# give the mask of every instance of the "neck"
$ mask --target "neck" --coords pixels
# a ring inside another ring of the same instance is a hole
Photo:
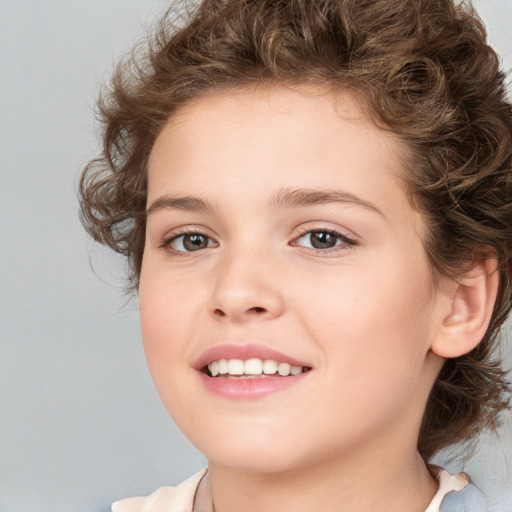
[[[209,474],[212,497],[216,512],[280,512],[287,510],[306,512],[317,510],[324,512],[373,512],[377,509],[381,512],[422,512],[426,509],[437,489],[438,485],[428,471],[424,462],[414,449],[408,456],[396,450],[391,456],[384,457],[378,446],[373,446],[368,457],[362,457],[360,453],[345,453],[343,457],[333,457],[315,464],[276,473],[259,473],[235,471],[210,463]]]

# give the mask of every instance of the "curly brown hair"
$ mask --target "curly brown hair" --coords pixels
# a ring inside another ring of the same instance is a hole
[[[147,164],[155,139],[174,112],[190,100],[217,88],[232,88],[272,81],[287,85],[308,84],[328,85],[332,90],[355,90],[377,124],[398,135],[408,149],[406,176],[412,204],[424,215],[428,229],[424,245],[435,273],[457,279],[470,266],[490,257],[497,258],[500,277],[499,291],[491,322],[481,343],[468,354],[446,361],[429,397],[417,447],[426,461],[446,445],[470,439],[484,427],[496,428],[500,411],[508,405],[508,384],[494,350],[499,338],[499,331],[511,307],[512,253],[512,107],[507,101],[504,80],[495,51],[487,45],[485,28],[470,4],[446,0],[232,0],[204,0],[185,19],[173,18],[173,9],[167,12],[146,48],[140,46],[117,67],[110,86],[99,100],[99,113],[104,126],[102,154],[84,169],[80,184],[81,219],[93,238],[129,258],[131,289],[137,290],[145,242]]]

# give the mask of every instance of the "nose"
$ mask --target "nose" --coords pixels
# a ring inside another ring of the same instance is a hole
[[[268,260],[254,254],[245,254],[231,255],[218,263],[211,294],[208,300],[207,306],[210,313],[216,320],[239,323],[277,318],[284,312],[284,300],[276,274],[276,269],[272,267]]]

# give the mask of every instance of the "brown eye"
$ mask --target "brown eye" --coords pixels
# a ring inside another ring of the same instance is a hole
[[[328,251],[330,249],[341,246],[351,247],[358,244],[355,241],[343,234],[335,231],[323,229],[313,230],[306,232],[301,236],[297,240],[294,244],[303,247],[311,249]]]
[[[310,242],[312,247],[316,249],[325,249],[333,247],[337,245],[339,241],[339,237],[329,232],[323,231],[314,231],[309,234]]]
[[[299,238],[297,244],[304,247],[308,247],[316,249],[327,249],[335,247],[336,245],[340,245],[341,241],[340,236],[332,232],[323,230],[309,231]]]
[[[209,247],[213,246],[213,241],[206,236],[199,233],[190,233],[186,234],[180,235],[174,238],[169,242],[168,246],[172,249],[179,252],[191,252],[200,250]]]

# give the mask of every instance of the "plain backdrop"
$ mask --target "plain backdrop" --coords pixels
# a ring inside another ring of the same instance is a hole
[[[96,152],[99,140],[93,117],[94,99],[115,62],[144,32],[144,27],[168,6],[167,0],[0,0],[0,279],[0,512],[107,512],[112,501],[130,495],[147,494],[159,486],[175,484],[205,465],[203,457],[187,442],[168,417],[150,381],[140,343],[137,304],[122,294],[123,261],[88,241],[78,221],[76,189],[80,169]],[[484,435],[472,459],[448,465],[453,470],[465,467],[490,499],[493,511],[512,511],[512,416],[507,412],[501,439]],[[490,39],[502,55],[505,69],[512,69],[512,0],[480,0],[475,3],[489,28]],[[512,366],[509,335],[504,349],[508,367]]]

